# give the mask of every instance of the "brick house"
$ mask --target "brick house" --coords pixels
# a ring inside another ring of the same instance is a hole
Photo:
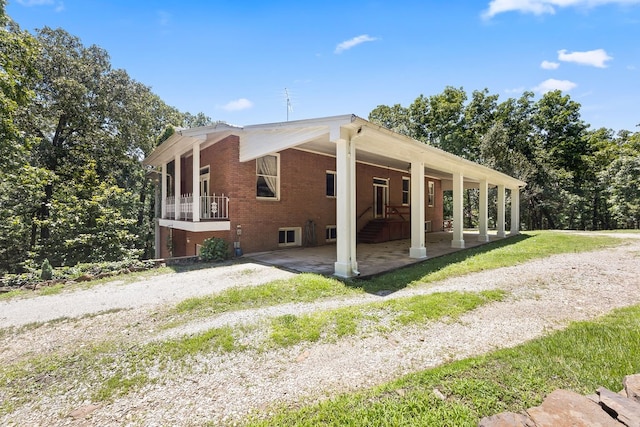
[[[357,276],[356,243],[410,238],[409,257],[426,258],[425,232],[443,230],[443,190],[453,190],[454,209],[452,246],[463,249],[462,218],[462,201],[464,188],[480,188],[480,239],[488,242],[488,186],[498,187],[498,236],[504,236],[505,190],[511,191],[511,234],[519,233],[519,190],[526,183],[393,132],[353,115],[333,117],[239,127],[223,124],[178,131],[154,150],[143,162],[156,169],[159,177],[161,214],[156,235],[156,252],[159,257],[196,255],[205,238],[220,237],[245,253],[274,250],[291,246],[336,245],[335,274],[342,277]]]

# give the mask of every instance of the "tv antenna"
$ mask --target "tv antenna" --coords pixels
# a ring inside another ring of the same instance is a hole
[[[286,103],[286,113],[287,121],[289,121],[289,113],[294,111],[291,103],[291,101],[288,90],[286,87],[284,90],[285,91]]]

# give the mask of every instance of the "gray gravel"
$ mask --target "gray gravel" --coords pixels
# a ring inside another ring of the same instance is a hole
[[[1,425],[85,425],[108,426],[131,425],[192,425],[232,423],[253,412],[266,414],[274,404],[294,405],[321,400],[336,393],[357,390],[388,381],[401,375],[492,350],[515,345],[562,327],[572,320],[592,319],[618,307],[640,303],[640,239],[632,244],[597,252],[559,255],[515,266],[450,279],[397,292],[384,298],[388,299],[437,291],[503,289],[509,292],[508,300],[487,305],[465,315],[455,322],[437,322],[317,344],[307,343],[290,348],[268,351],[248,351],[224,355],[212,354],[201,355],[186,368],[178,365],[148,373],[160,380],[98,408],[80,420],[67,416],[74,410],[87,407],[86,390],[72,387],[63,395],[39,396],[0,420]],[[12,330],[0,335],[0,356],[5,360],[20,360],[39,352],[70,352],[80,346],[107,339],[129,340],[133,343],[196,332],[226,324],[245,324],[285,313],[295,314],[382,299],[374,296],[343,298],[311,304],[284,304],[278,307],[228,313],[168,330],[155,330],[154,314],[170,301],[174,303],[195,293],[210,293],[224,282],[245,284],[253,273],[257,282],[271,274],[275,277],[290,274],[260,266],[251,274],[245,266],[185,273],[125,286],[105,285],[103,289],[84,291],[96,298],[122,291],[124,311],[48,324],[34,329]],[[68,306],[86,301],[71,293],[43,300]],[[3,309],[30,302],[18,300],[0,305],[1,317],[7,317]],[[195,291],[201,284],[209,280],[209,289]],[[103,306],[94,302],[92,310],[103,311]],[[123,288],[140,289],[141,295]],[[186,286],[190,291],[176,290]],[[154,296],[155,289],[164,289]]]
[[[156,276],[139,282],[127,284],[117,281],[83,290],[54,295],[0,302],[0,328],[23,325],[36,322],[46,322],[64,317],[73,318],[111,310],[158,306],[163,304],[179,302],[187,298],[215,293],[230,287],[239,285],[248,286],[291,277],[293,273],[254,263],[242,263],[222,267]]]

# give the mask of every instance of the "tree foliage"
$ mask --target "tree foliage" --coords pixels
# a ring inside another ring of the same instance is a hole
[[[527,182],[521,197],[521,216],[528,229],[550,228],[597,229],[621,227],[638,227],[639,218],[638,165],[640,157],[640,134],[622,130],[616,137],[611,130],[603,129],[591,131],[580,115],[580,104],[558,91],[548,92],[535,101],[533,92],[524,92],[521,97],[498,102],[498,95],[491,95],[487,89],[473,92],[469,98],[462,88],[446,87],[442,93],[427,97],[420,95],[406,108],[397,104],[391,107],[380,105],[371,112],[368,119],[386,127],[470,160],[476,161]],[[465,217],[471,227],[476,197],[470,190],[465,196]]]
[[[80,39],[61,29],[42,28],[33,35],[21,30],[5,16],[3,6],[1,12],[3,29],[0,33],[0,163],[0,272],[19,272],[26,266],[39,266],[45,258],[55,266],[153,255],[154,209],[154,193],[141,160],[154,149],[163,131],[177,127],[210,124],[212,120],[203,114],[182,113],[166,104],[146,86],[130,78],[124,70],[111,68],[109,53],[97,46],[84,46]]]

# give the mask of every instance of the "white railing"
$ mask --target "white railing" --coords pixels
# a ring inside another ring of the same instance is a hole
[[[229,198],[223,194],[219,196],[215,194],[211,196],[200,196],[200,215],[201,219],[229,219],[228,212]]]
[[[223,194],[219,195],[214,194],[210,196],[200,196],[200,219],[229,219],[228,212],[229,198]],[[180,210],[179,217],[176,218],[175,200],[175,196],[170,196],[165,199],[166,213],[167,218],[173,219],[193,219],[193,194],[184,194],[179,197]]]

